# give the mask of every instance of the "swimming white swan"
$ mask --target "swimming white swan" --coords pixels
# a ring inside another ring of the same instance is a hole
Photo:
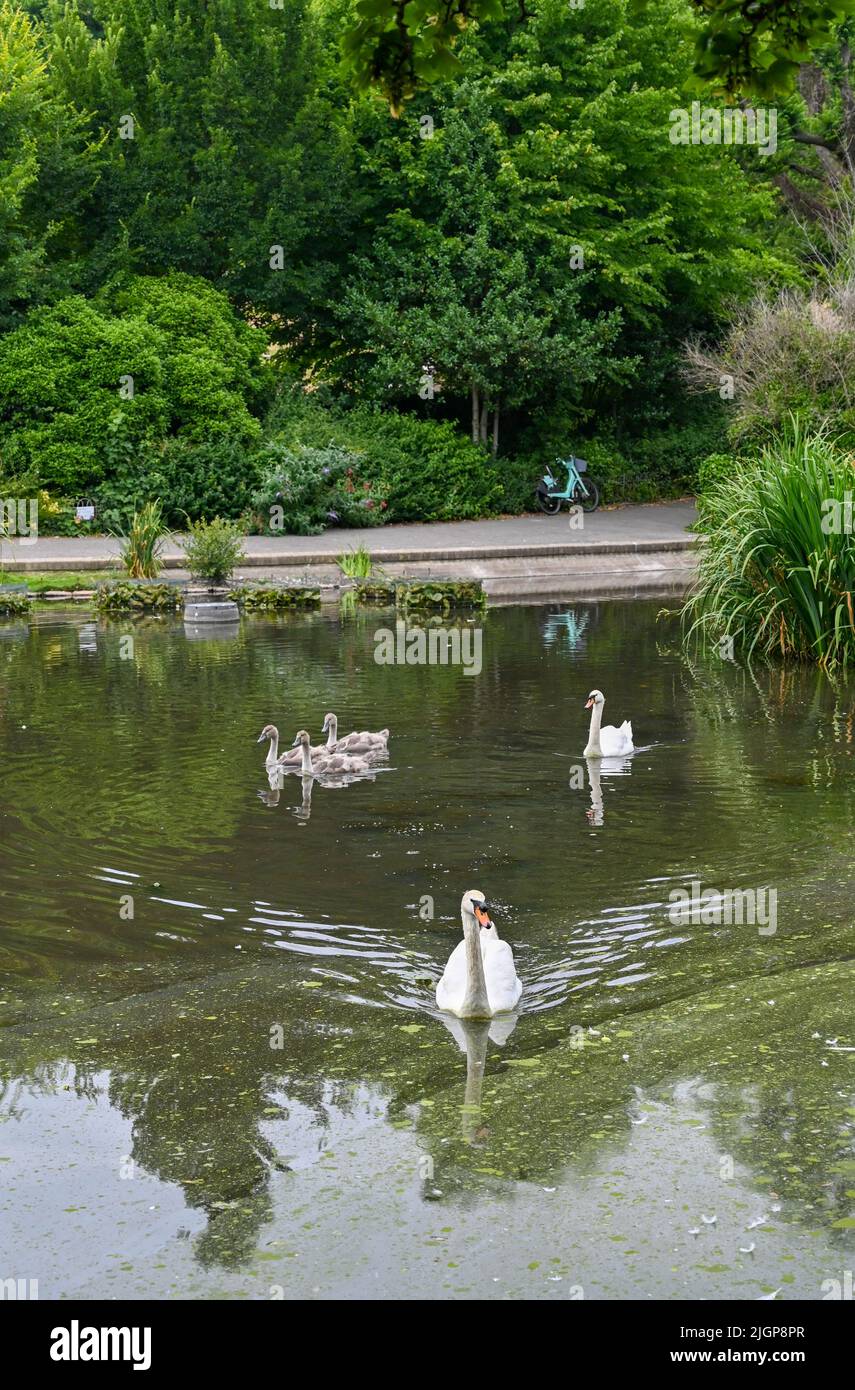
[[[508,943],[500,940],[483,893],[478,890],[470,890],[462,896],[461,911],[464,939],[451,954],[436,990],[437,1007],[461,1018],[489,1018],[495,1014],[509,1012],[515,1008],[522,992],[522,984],[516,973],[512,949]]]
[[[279,739],[279,732],[276,726],[268,724],[262,731],[257,741],[259,743],[269,739],[269,746],[264,766],[269,770],[276,767],[296,768],[300,763],[302,754],[300,749],[296,747],[288,750],[280,755],[278,751]],[[324,750],[324,745],[320,745],[310,750],[314,754],[321,754]]]
[[[297,733],[293,746],[299,749],[302,762],[301,770],[304,777],[350,774],[355,774],[370,771],[370,765],[365,759],[337,753],[328,753],[325,749],[317,753],[310,747],[310,737],[307,731],[303,730]]]
[[[601,728],[604,699],[602,692],[596,689],[591,691],[585,707],[592,710],[588,741],[583,757],[599,757],[620,756],[634,751],[632,724],[627,719],[619,728],[611,725]]]
[[[326,748],[350,754],[364,754],[372,752],[386,752],[388,743],[389,733],[388,728],[375,733],[366,731],[354,732],[339,739],[337,729],[337,716],[330,712],[325,715],[323,729],[328,735]]]

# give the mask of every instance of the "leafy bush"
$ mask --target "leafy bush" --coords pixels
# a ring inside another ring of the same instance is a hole
[[[260,453],[259,464],[261,480],[252,498],[253,507],[258,515],[258,524],[270,533],[288,532],[305,535],[318,534],[331,524],[355,527],[381,524],[387,503],[379,488],[366,478],[360,478],[359,469],[365,467],[360,456],[335,444],[329,444],[324,448],[270,444]]]
[[[259,479],[257,456],[237,439],[224,437],[200,444],[181,438],[168,441],[158,448],[135,453],[117,462],[109,480],[99,487],[96,494],[99,518],[105,525],[123,525],[127,515],[144,500],[161,499],[165,520],[176,530],[188,521],[214,515],[234,520],[246,514]]]
[[[601,499],[606,502],[645,502],[688,495],[696,490],[701,462],[716,446],[725,443],[722,418],[718,416],[712,427],[702,422],[651,430],[640,437],[622,436],[619,441],[606,435],[578,443],[577,452],[587,460],[591,472],[600,485]]]
[[[199,520],[190,523],[184,550],[186,561],[192,577],[208,580],[214,583],[221,583],[230,578],[235,568],[243,558],[242,530],[236,523],[220,518],[209,521]]]
[[[365,453],[366,464],[373,475],[381,479],[386,490],[389,521],[420,521],[458,520],[495,514],[501,510],[503,497],[501,464],[491,459],[480,446],[474,445],[449,422],[437,422],[393,411],[373,412],[358,410],[350,416],[355,438]]]
[[[696,584],[682,612],[689,638],[716,644],[728,636],[748,653],[815,662],[827,668],[855,663],[855,541],[850,503],[855,486],[855,463],[822,433],[809,433],[795,421],[787,435],[741,464],[738,473],[724,473],[705,491],[703,516],[706,541],[702,548]]]
[[[103,477],[108,429],[115,416],[123,421],[129,437],[137,444],[166,433],[171,419],[161,358],[167,347],[160,333],[141,323],[111,319],[82,297],[73,296],[52,307],[35,310],[25,324],[0,339],[0,443],[6,472],[23,476],[67,496],[83,493]],[[120,378],[132,375],[136,390],[132,399],[120,399]]]
[[[831,423],[838,434],[855,438],[855,410],[851,404],[849,384],[855,376],[855,295],[850,277],[842,273],[837,280],[816,282],[810,289],[788,289],[774,296],[762,293],[736,311],[720,345],[709,348],[694,340],[686,348],[684,374],[689,383],[698,391],[717,391],[725,377],[733,382],[734,434],[737,439],[763,442],[780,429],[791,415],[797,415],[811,428]]]
[[[712,453],[701,460],[698,470],[697,483],[698,490],[702,497],[707,490],[714,488],[719,482],[726,480],[734,474],[737,465],[732,455],[725,453]]]
[[[32,488],[43,486],[67,498],[90,492],[135,456],[175,436],[200,444],[225,438],[250,446],[260,435],[260,426],[250,410],[261,406],[268,378],[260,360],[267,336],[238,318],[226,297],[204,281],[181,273],[160,277],[132,277],[112,285],[91,301],[75,295],[33,312],[25,324],[0,338],[0,445],[5,473]]]
[[[266,424],[286,444],[317,448],[332,445],[355,453],[354,475],[363,486],[367,480],[388,503],[383,521],[428,521],[461,519],[493,514],[504,509],[504,461],[493,461],[481,447],[473,445],[451,422],[437,422],[391,409],[373,410],[363,406],[349,411],[323,405],[294,390],[280,394]]]

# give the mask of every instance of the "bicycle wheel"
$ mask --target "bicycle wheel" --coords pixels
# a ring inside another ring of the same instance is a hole
[[[583,495],[578,487],[574,495],[574,501],[580,505],[584,513],[593,513],[599,505],[599,491],[597,483],[586,473],[584,480],[584,486],[587,491],[587,496]]]
[[[561,503],[561,499],[550,494],[544,489],[539,487],[536,494],[537,502],[541,510],[548,515],[555,515],[560,509]]]

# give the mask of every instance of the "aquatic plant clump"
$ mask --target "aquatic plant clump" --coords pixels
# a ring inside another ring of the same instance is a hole
[[[19,591],[12,591],[6,592],[0,591],[0,614],[7,616],[25,616],[29,614],[32,603],[32,595]]]
[[[298,586],[241,586],[230,591],[229,597],[236,602],[247,612],[292,610],[298,608],[314,607],[320,604],[320,592],[318,588]]]
[[[855,462],[822,431],[810,433],[794,420],[787,434],[725,475],[715,478],[700,500],[698,527],[704,534],[695,586],[682,611],[686,640],[714,648],[727,657],[738,648],[750,656],[814,662],[827,670],[855,663],[855,541],[852,500],[855,489]]]
[[[117,583],[99,586],[95,599],[95,605],[100,611],[109,613],[136,612],[176,612],[181,604],[181,593],[175,585],[153,583],[149,584],[121,581]]]
[[[396,603],[400,609],[408,611],[435,611],[446,613],[456,609],[470,609],[483,610],[486,605],[486,596],[480,581],[457,582],[447,581],[427,581],[396,585]]]
[[[357,603],[361,605],[374,605],[389,606],[395,604],[395,587],[394,583],[372,581],[356,582],[353,592]]]

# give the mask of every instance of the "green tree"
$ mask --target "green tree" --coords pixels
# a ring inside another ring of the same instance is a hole
[[[282,0],[282,8],[236,0],[211,0],[201,9],[196,0],[92,0],[92,4],[51,0],[45,14],[45,44],[53,83],[62,100],[86,116],[87,130],[103,154],[83,233],[89,240],[74,284],[89,294],[120,270],[151,275],[179,269],[206,278],[271,325],[311,321],[313,308],[329,296],[343,229],[360,216],[348,183],[349,160],[342,121],[324,91],[324,70],[331,65],[318,44],[319,22],[309,15],[306,0]]]
[[[728,298],[746,295],[757,277],[782,278],[791,271],[770,244],[766,225],[776,209],[772,189],[728,148],[674,145],[669,141],[670,111],[683,102],[691,39],[673,40],[687,14],[683,0],[658,0],[640,19],[630,20],[628,6],[592,0],[578,11],[559,0],[541,0],[538,10],[524,21],[461,39],[457,49],[465,80],[432,89],[428,114],[411,109],[399,120],[356,112],[362,126],[363,167],[378,188],[371,229],[354,257],[341,297],[340,342],[331,356],[333,375],[351,390],[416,406],[433,376],[441,398],[469,396],[472,438],[496,437],[498,407],[539,420],[546,411],[573,428],[590,414],[663,382],[676,363],[673,345],[691,329],[714,318]]]
[[[82,125],[76,113],[52,92],[46,63],[39,44],[38,28],[19,7],[4,2],[0,8],[0,328],[16,323],[30,305],[50,296],[56,285],[58,264],[65,248],[75,209],[83,197],[91,171],[86,162],[95,152],[87,148]]]

